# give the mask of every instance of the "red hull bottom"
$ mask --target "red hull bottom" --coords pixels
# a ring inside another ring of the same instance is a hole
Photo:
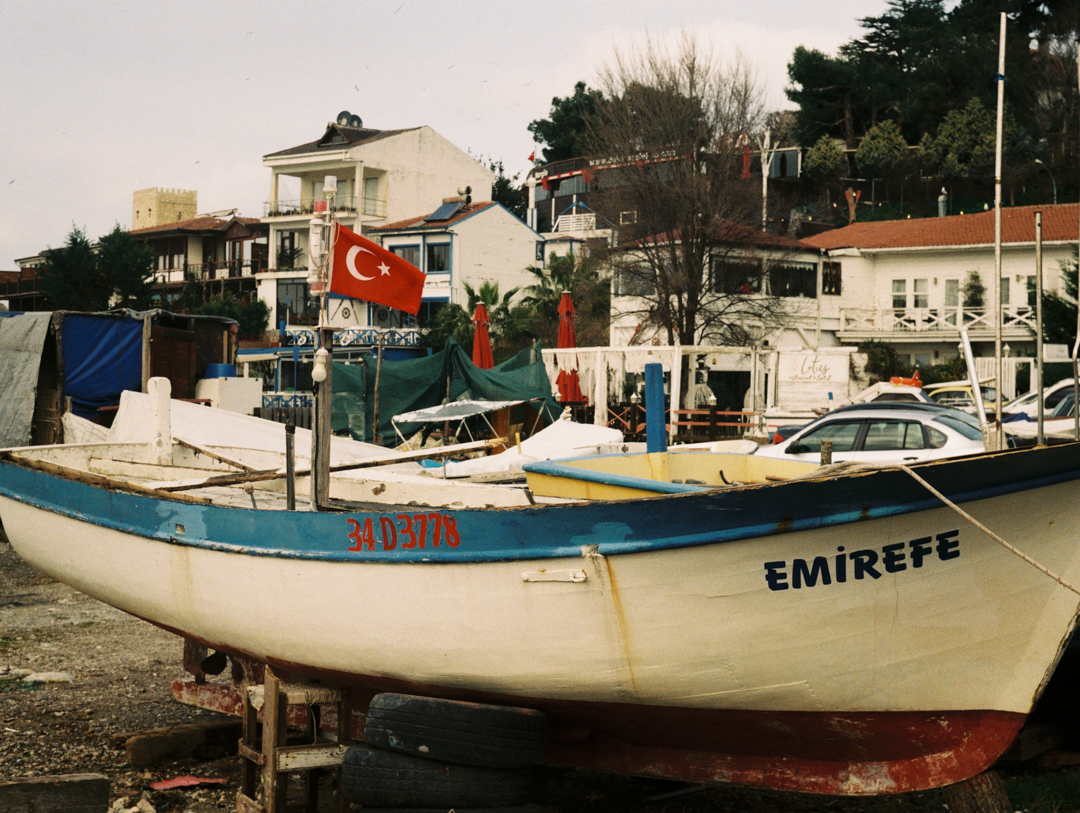
[[[345,673],[314,671],[297,664],[270,662],[276,671],[358,689],[362,707],[376,692],[389,691],[542,709],[549,716],[550,740],[545,760],[549,764],[690,782],[729,783],[779,790],[821,794],[861,796],[895,794],[941,787],[968,779],[988,769],[1011,744],[1027,717],[1020,713],[992,711],[889,712],[781,712],[698,709],[618,703],[562,701],[452,690],[445,687]]]
[[[555,765],[690,782],[738,784],[775,790],[834,795],[864,796],[896,794],[940,787],[963,781],[988,769],[1009,747],[1026,719],[1025,714],[989,710],[861,712],[804,712],[717,710],[618,703],[559,701],[452,689],[442,686],[320,669],[273,659],[268,663],[284,680],[317,680],[328,685],[353,688],[357,710],[364,710],[373,695],[387,691],[541,709],[549,716],[550,740],[544,762]],[[201,640],[210,647],[247,660],[259,661],[248,653]],[[213,707],[228,711],[219,701]]]

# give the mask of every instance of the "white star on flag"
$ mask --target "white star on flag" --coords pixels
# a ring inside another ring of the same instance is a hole
[[[388,265],[384,262],[377,267],[381,272],[381,276],[386,276],[390,274],[390,269]]]

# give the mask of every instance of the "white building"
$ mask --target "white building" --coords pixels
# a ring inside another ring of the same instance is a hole
[[[922,366],[940,363],[956,355],[960,326],[967,328],[976,356],[993,355],[995,335],[993,316],[995,263],[994,211],[973,214],[908,220],[859,223],[804,239],[802,243],[819,249],[843,272],[839,312],[823,319],[823,326],[842,343],[853,344],[872,339],[893,344],[903,360]],[[1071,258],[1078,235],[1078,208],[1076,204],[1002,208],[1001,296],[1003,309],[1002,338],[1014,356],[1034,355],[1035,329],[1035,212],[1042,211],[1043,277],[1045,290],[1061,290],[1061,262]],[[985,288],[983,303],[964,302],[965,282],[975,273]]]
[[[421,315],[431,315],[440,305],[450,302],[466,305],[466,282],[475,290],[484,282],[497,283],[501,293],[535,283],[535,278],[524,269],[535,264],[539,235],[501,205],[494,202],[466,203],[450,199],[438,209],[425,215],[369,229],[366,235],[426,273]],[[371,323],[383,327],[401,327],[393,321],[403,316],[379,306],[372,306]]]
[[[269,223],[270,271],[259,275],[259,296],[272,307],[272,324],[311,325],[317,321],[317,308],[307,287],[308,225],[314,213],[327,206],[324,185],[328,176],[336,179],[336,192],[331,202],[338,222],[363,234],[371,228],[412,217],[417,212],[430,211],[442,198],[468,186],[477,199],[488,200],[494,177],[492,172],[427,126],[395,130],[364,129],[358,117],[343,112],[336,122],[331,122],[318,140],[263,156],[263,165],[271,169],[270,195],[262,222]],[[349,324],[357,318],[350,308]],[[366,309],[359,316],[366,319]]]

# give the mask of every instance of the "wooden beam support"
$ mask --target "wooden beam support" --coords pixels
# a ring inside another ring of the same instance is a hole
[[[0,809],[6,813],[106,813],[109,805],[109,779],[102,774],[76,774],[71,775],[8,779],[0,778]]]

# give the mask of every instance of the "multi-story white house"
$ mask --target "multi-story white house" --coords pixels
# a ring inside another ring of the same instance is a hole
[[[431,210],[442,198],[468,186],[477,200],[489,200],[494,173],[427,126],[393,130],[365,129],[357,116],[343,112],[317,140],[266,155],[262,163],[271,170],[270,195],[262,222],[269,224],[270,269],[259,277],[259,296],[273,308],[273,324],[312,325],[318,313],[307,289],[308,227],[314,213],[332,205],[337,221],[360,233]],[[325,184],[328,176],[336,180],[336,194],[327,204]]]
[[[844,273],[839,312],[822,323],[842,343],[853,344],[872,339],[892,344],[903,359],[924,367],[956,356],[960,327],[966,327],[976,355],[993,355],[995,335],[993,316],[995,261],[994,211],[944,217],[860,223],[805,238],[802,242],[819,250]],[[1001,294],[1003,311],[1002,338],[1014,356],[1034,355],[1036,250],[1035,245],[1035,212],[1042,212],[1043,284],[1046,290],[1061,290],[1061,262],[1073,256],[1078,234],[1078,206],[1074,204],[1002,208]],[[986,290],[982,302],[965,301],[964,289],[975,274]]]

